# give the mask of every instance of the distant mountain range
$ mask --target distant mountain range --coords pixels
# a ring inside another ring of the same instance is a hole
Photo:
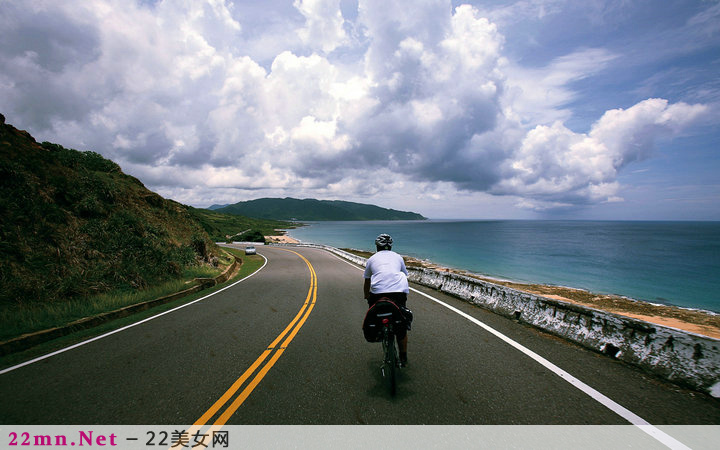
[[[218,208],[214,211],[263,219],[309,221],[351,221],[374,220],[427,220],[422,215],[412,212],[400,211],[367,204],[333,200],[297,199],[289,198],[264,198],[242,202]],[[215,207],[220,205],[213,205],[211,209]]]

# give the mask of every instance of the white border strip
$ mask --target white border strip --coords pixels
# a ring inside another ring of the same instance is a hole
[[[232,287],[246,280],[261,271],[267,264],[268,260],[263,254],[258,254],[265,260],[262,266],[254,272],[246,277],[231,284],[212,293],[200,298],[172,309],[120,328],[98,336],[89,339],[73,345],[45,355],[36,358],[8,368],[0,370],[0,375],[10,372],[17,369],[40,361],[65,352],[82,346],[136,326],[186,307],[201,301]]]
[[[472,316],[425,293],[411,287],[410,290],[427,298],[447,308],[477,325],[534,360],[558,376],[586,394],[663,444],[672,449],[685,449],[690,450],[688,447],[606,396],[541,356]],[[335,257],[360,270],[362,268],[332,253]]]

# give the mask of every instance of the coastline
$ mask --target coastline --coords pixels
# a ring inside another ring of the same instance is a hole
[[[712,336],[719,330],[718,324],[719,314],[715,312],[669,307],[634,300],[630,298],[594,295],[590,292],[559,286],[549,286],[514,283],[437,265],[430,262],[405,257],[409,281],[454,297],[508,319],[550,334],[598,353],[637,367],[667,381],[720,398],[720,338]],[[321,249],[347,261],[362,266],[374,252],[353,250],[302,241],[295,246]],[[602,304],[599,300],[609,300],[610,304]]]
[[[571,303],[648,322],[714,338],[720,340],[720,315],[710,311],[678,307],[679,306],[656,304],[615,295],[595,294],[585,290],[567,287],[536,284],[526,284],[503,280],[499,280],[469,272],[440,266],[428,261],[424,261],[409,257],[404,257],[408,266],[426,268],[455,273],[512,288],[516,290]],[[349,250],[355,254],[366,257],[371,253]]]
[[[466,271],[441,266],[425,260],[404,256],[407,266],[432,269],[454,273],[512,288],[516,290],[595,309],[602,311],[636,319],[713,338],[720,339],[720,314],[709,311],[698,309],[685,308],[669,305],[656,304],[615,295],[595,294],[585,290],[567,287],[536,284],[527,284],[493,278]],[[302,242],[286,234],[267,237],[269,243],[290,244],[297,244]],[[365,258],[369,257],[373,253],[354,249],[342,249]]]
[[[373,251],[372,241],[380,232],[392,235],[398,246],[396,251],[443,266],[471,272],[486,277],[528,284],[542,284],[579,288],[598,293],[622,296],[647,302],[720,312],[720,280],[717,276],[720,266],[720,223],[565,220],[431,220],[425,221],[362,221],[358,222],[320,221],[287,230],[290,236],[307,243],[321,243],[340,248],[351,248]]]

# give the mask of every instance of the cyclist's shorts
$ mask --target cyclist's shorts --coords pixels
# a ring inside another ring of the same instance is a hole
[[[401,292],[393,292],[389,293],[380,293],[376,294],[371,292],[367,300],[369,307],[382,298],[387,298],[394,302],[398,307],[405,307],[407,300],[407,293]]]

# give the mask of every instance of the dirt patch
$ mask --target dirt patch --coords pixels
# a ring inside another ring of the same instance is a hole
[[[618,296],[604,295],[597,295],[587,291],[560,287],[536,285],[527,285],[501,282],[499,283],[518,290],[589,307],[653,323],[683,330],[715,338],[720,339],[720,315],[709,312],[682,308],[668,305],[659,305]]]
[[[265,236],[266,242],[271,243],[296,244],[300,242],[299,241],[295,239],[285,235],[277,235],[275,236]]]
[[[284,230],[277,229],[274,231],[280,234],[268,236],[264,236],[267,243],[290,244],[295,244],[299,243],[299,241],[287,235],[287,232]]]

